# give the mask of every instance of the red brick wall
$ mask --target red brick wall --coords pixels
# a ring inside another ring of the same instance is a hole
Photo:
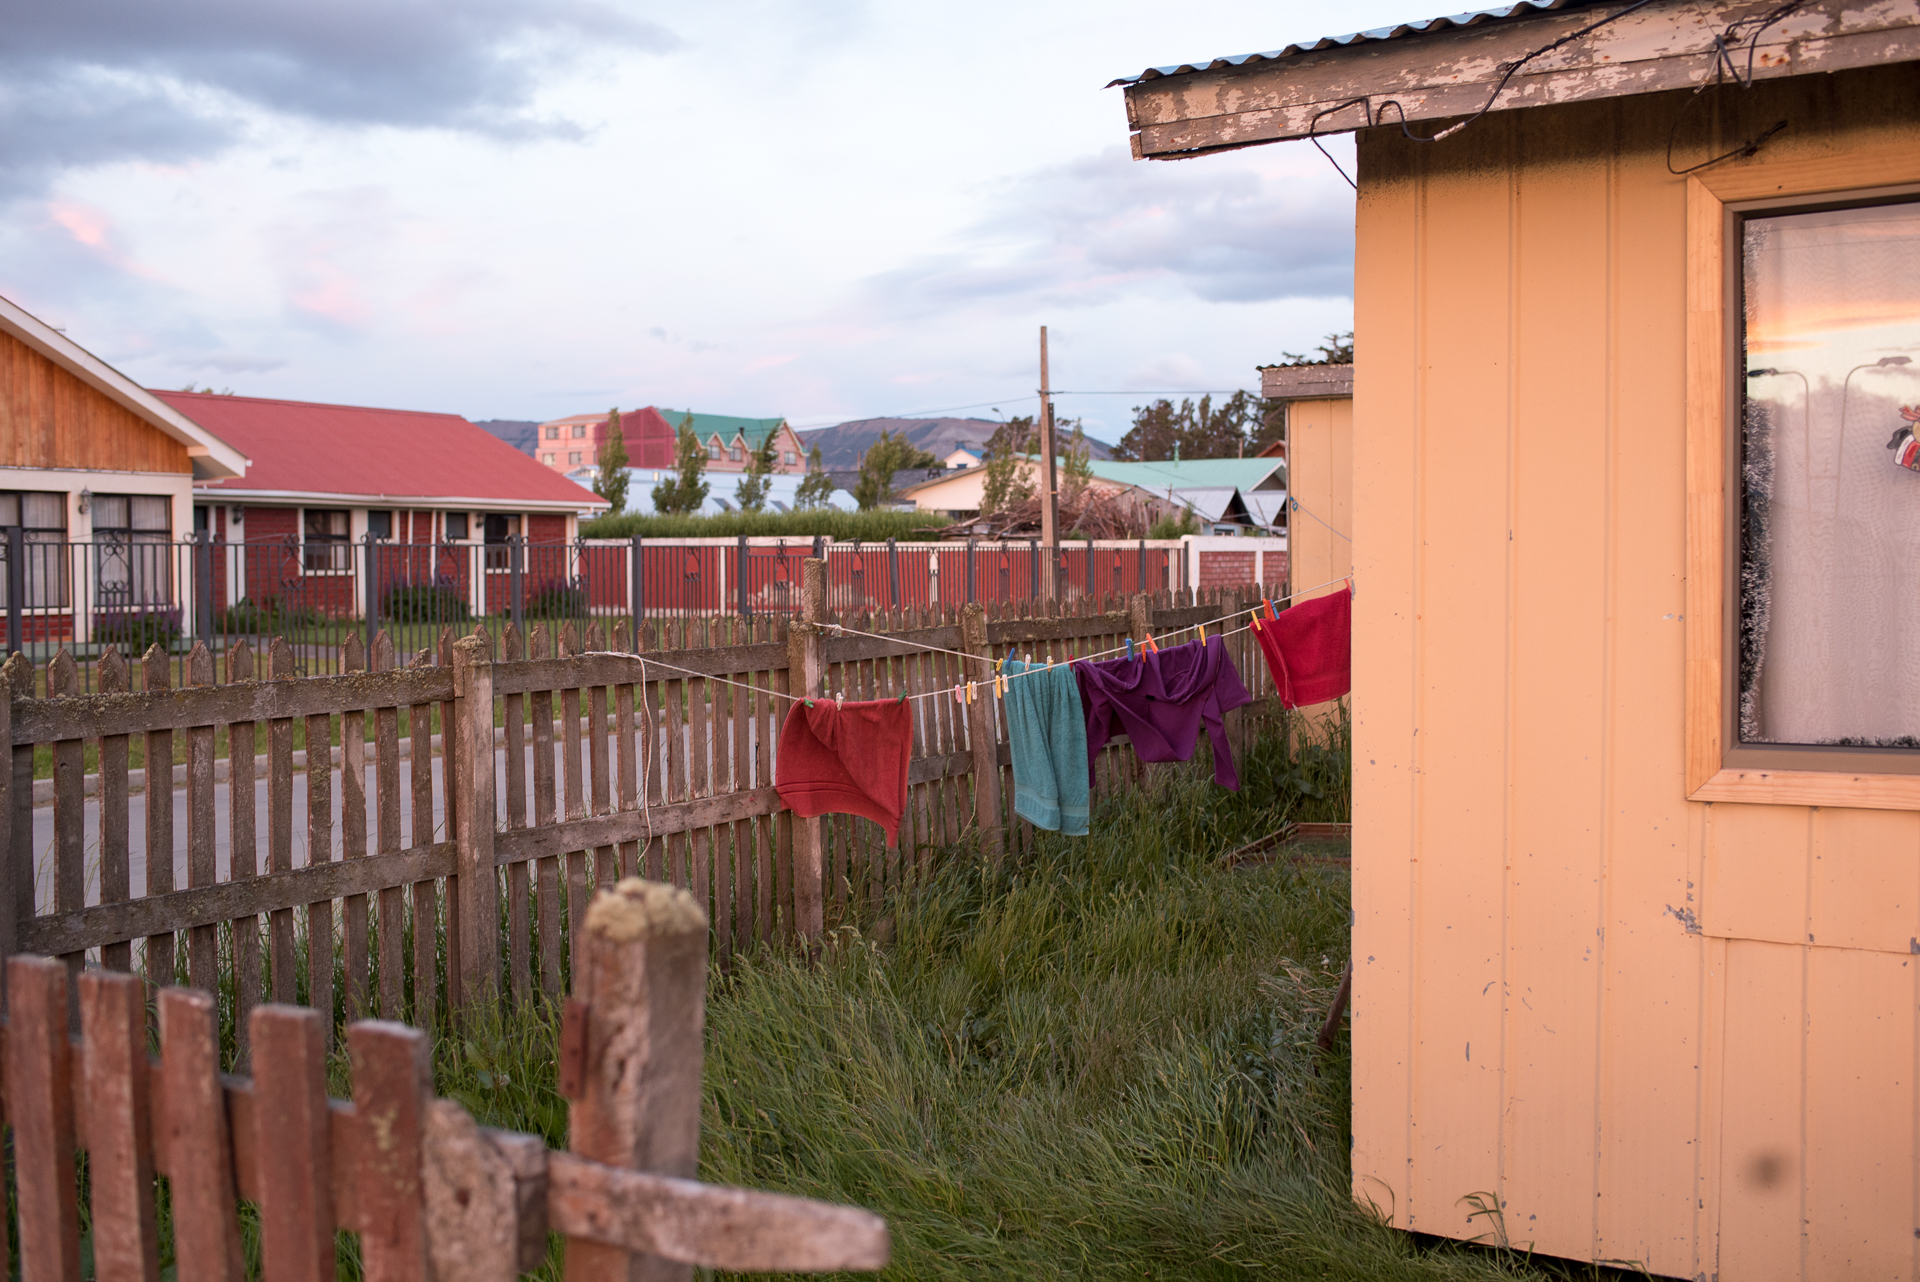
[[[1199,555],[1199,588],[1214,588],[1244,586],[1255,582],[1256,553],[1249,551],[1218,552],[1202,551]],[[1263,578],[1265,586],[1277,586],[1285,582],[1288,555],[1278,548],[1264,549]]]
[[[566,517],[561,515],[534,514],[527,517],[525,523],[529,544],[563,544],[566,540]]]

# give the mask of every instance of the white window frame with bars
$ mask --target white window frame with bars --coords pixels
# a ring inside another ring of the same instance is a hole
[[[156,608],[170,608],[175,604],[172,538],[172,501],[170,496],[132,493],[93,494],[89,503],[95,564],[93,592],[95,612],[136,614]]]
[[[9,545],[4,533],[15,527],[22,528],[25,555],[23,611],[61,612],[72,608],[72,583],[68,554],[67,493],[54,491],[0,490],[0,558],[4,556]],[[0,611],[9,608],[11,573],[0,563]],[[56,510],[60,519],[58,527],[45,523]],[[55,549],[51,552],[27,550],[36,546]],[[23,515],[34,518],[31,524],[23,522]],[[24,511],[31,499],[35,510]]]

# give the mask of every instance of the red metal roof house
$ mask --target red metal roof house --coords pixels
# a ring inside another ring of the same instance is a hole
[[[508,571],[511,539],[522,538],[534,548],[559,549],[576,540],[580,515],[607,509],[606,501],[457,415],[158,390],[154,395],[253,460],[246,476],[195,483],[195,526],[224,546],[225,573],[215,576],[216,609],[241,599],[293,601],[328,614],[356,614],[363,607],[361,563],[368,537],[393,546],[382,551],[382,592],[396,574],[457,591],[477,612],[498,608],[490,573]],[[546,577],[565,578],[564,553],[535,558],[555,561]]]

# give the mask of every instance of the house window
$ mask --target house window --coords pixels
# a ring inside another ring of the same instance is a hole
[[[166,496],[136,495],[95,495],[90,502],[96,566],[96,604],[104,611],[138,610],[171,604],[170,518],[172,501]]]
[[[782,457],[784,465],[791,467],[797,465],[797,457],[794,451],[784,451]]]
[[[6,555],[7,537],[14,528],[21,529],[25,564],[22,571],[25,590],[24,609],[68,607],[70,578],[66,548],[67,494],[58,492],[0,492],[0,559]],[[0,572],[0,608],[7,606],[12,575]]]
[[[1740,383],[1737,419],[1738,474],[1727,516],[1739,522],[1738,611],[1731,658],[1737,699],[1732,715],[1735,746],[1878,753],[1886,770],[1920,770],[1920,753],[1902,765],[1900,750],[1920,748],[1920,558],[1920,301],[1920,201],[1752,210],[1737,215]]]
[[[546,429],[546,439],[551,440],[556,440],[560,439],[560,431],[558,426],[548,426]]]
[[[710,460],[716,461],[720,458],[721,452],[721,444],[718,437],[714,437],[708,444],[708,456]]]
[[[463,512],[449,512],[444,515],[444,538],[449,541],[465,541],[469,536],[469,521],[468,514]]]
[[[511,566],[511,551],[508,540],[521,534],[521,518],[517,515],[490,513],[483,517],[483,538],[485,546],[485,567],[489,570],[509,570]]]
[[[729,457],[731,461],[740,462],[743,460],[743,445],[737,440],[729,449]]]
[[[388,540],[393,537],[393,529],[392,512],[384,510],[369,510],[367,520],[367,534],[375,539]]]
[[[572,427],[572,436],[575,438],[585,438],[587,432],[585,424],[574,424]]]
[[[310,573],[344,572],[351,568],[351,550],[349,530],[349,515],[346,510],[324,509],[305,509],[303,516],[304,541],[303,554],[303,569]]]
[[[569,465],[580,465],[583,460],[582,452],[578,451],[573,451],[568,453],[568,461]]]

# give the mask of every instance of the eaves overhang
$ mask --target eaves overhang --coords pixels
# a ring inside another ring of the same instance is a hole
[[[1783,12],[1779,0],[1537,0],[1515,6],[1293,45],[1275,51],[1159,68],[1122,80],[1135,158],[1174,159],[1266,143],[1426,121],[1458,121],[1481,113],[1702,87],[1717,78],[1769,79],[1920,60],[1920,0],[1808,0]],[[1429,127],[1417,132],[1430,137],[1445,131]]]

